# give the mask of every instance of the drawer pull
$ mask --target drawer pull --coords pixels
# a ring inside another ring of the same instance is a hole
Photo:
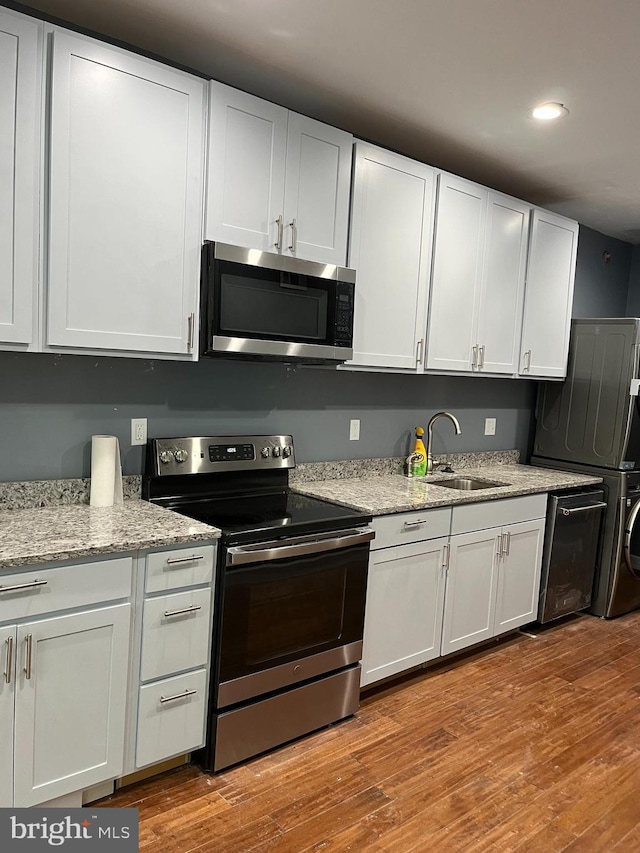
[[[6,640],[7,650],[7,655],[6,666],[4,674],[5,678],[5,681],[8,685],[11,681],[12,676],[13,656],[13,652],[14,638],[11,634]]]
[[[28,633],[25,639],[26,647],[26,660],[24,670],[26,679],[31,679],[32,669],[32,651],[33,641],[32,634]]]
[[[16,591],[21,590],[26,590],[34,588],[43,586],[48,584],[48,580],[35,580],[35,581],[27,583],[8,586],[0,586],[0,593],[4,593]]]
[[[202,605],[192,605],[192,606],[185,608],[175,610],[171,611],[165,611],[164,616],[167,618],[185,614],[189,614],[194,613],[202,609]]]
[[[427,523],[426,519],[419,520],[408,522],[410,521],[404,521],[404,528],[408,530],[413,529]]]
[[[160,703],[162,704],[174,701],[188,697],[193,695],[197,693],[197,690],[193,689],[188,689],[180,693],[172,696],[166,697],[160,697]]]
[[[205,555],[190,555],[192,556],[177,558],[168,558],[166,561],[167,565],[171,565],[184,563],[189,562],[203,560]]]

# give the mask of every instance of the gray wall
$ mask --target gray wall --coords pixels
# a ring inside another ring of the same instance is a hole
[[[572,316],[576,318],[595,317],[618,317],[627,316],[627,296],[633,248],[630,244],[612,237],[608,237],[584,226],[580,226]],[[609,262],[605,264],[603,255],[606,251],[610,257]]]
[[[438,409],[449,409],[459,417],[463,434],[456,438],[451,423],[442,420],[435,429],[434,452],[517,448],[527,453],[536,383],[530,381],[371,374],[275,364],[206,360],[196,364],[118,358],[0,353],[0,435],[4,452],[0,462],[1,481],[87,476],[90,469],[90,436],[97,433],[116,434],[120,440],[125,473],[140,473],[143,449],[130,447],[130,417],[147,417],[149,436],[287,432],[295,437],[298,462],[399,455],[408,453],[411,432],[416,425],[426,426],[428,418]],[[349,419],[361,418],[361,441],[348,441]],[[496,436],[484,437],[484,417],[497,417]]]
[[[90,436],[97,433],[116,434],[120,440],[125,473],[139,473],[142,468],[142,449],[130,447],[130,418],[147,416],[149,436],[285,432],[293,434],[299,462],[404,455],[410,450],[412,430],[442,408],[457,414],[464,432],[456,438],[450,423],[442,420],[435,428],[434,452],[448,452],[519,448],[526,460],[530,446],[536,383],[524,380],[370,374],[274,364],[205,360],[197,364],[120,358],[0,353],[0,481],[88,476],[90,469]],[[573,315],[578,316],[625,316],[630,268],[635,289],[629,295],[630,313],[640,315],[640,250],[620,241],[583,227],[580,231]],[[361,419],[361,441],[348,441],[349,419]],[[484,437],[484,417],[497,417],[496,436]],[[603,264],[602,252],[611,252],[611,263]]]
[[[633,247],[632,253],[627,302],[626,311],[626,316],[636,317],[640,317],[640,244]]]

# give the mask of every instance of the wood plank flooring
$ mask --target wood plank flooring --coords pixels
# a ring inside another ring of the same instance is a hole
[[[363,851],[374,853],[517,851],[521,853],[637,853],[640,849],[640,611],[609,622],[583,615],[538,632],[534,639],[521,634],[449,664],[429,669],[364,695],[357,716],[225,773],[210,777],[191,765],[124,789],[98,805],[138,807],[140,818],[140,849],[148,853],[285,853]]]

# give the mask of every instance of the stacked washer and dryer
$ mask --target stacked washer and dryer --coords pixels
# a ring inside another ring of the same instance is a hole
[[[640,383],[640,318],[605,319],[576,319],[572,323],[567,379],[563,382],[542,382],[540,386],[536,415],[536,431],[531,464],[602,477],[605,505],[597,554],[593,593],[589,612],[602,617],[613,617],[640,608],[640,406],[638,394]]]

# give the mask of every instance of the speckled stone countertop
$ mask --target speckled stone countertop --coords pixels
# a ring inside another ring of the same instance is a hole
[[[308,481],[296,482],[294,488],[301,493],[333,502],[374,515],[381,515],[434,507],[492,500],[600,483],[602,478],[517,464],[499,464],[467,467],[462,471],[451,474],[436,473],[427,477],[410,479],[398,474],[379,475],[360,478]],[[472,491],[461,491],[432,484],[438,480],[453,479],[457,476],[472,477],[492,481],[503,485]]]
[[[82,558],[89,556],[158,547],[214,539],[221,535],[218,529],[141,500],[131,499],[118,506],[99,508],[82,505],[61,505],[48,507],[0,511],[0,570],[12,567]]]

